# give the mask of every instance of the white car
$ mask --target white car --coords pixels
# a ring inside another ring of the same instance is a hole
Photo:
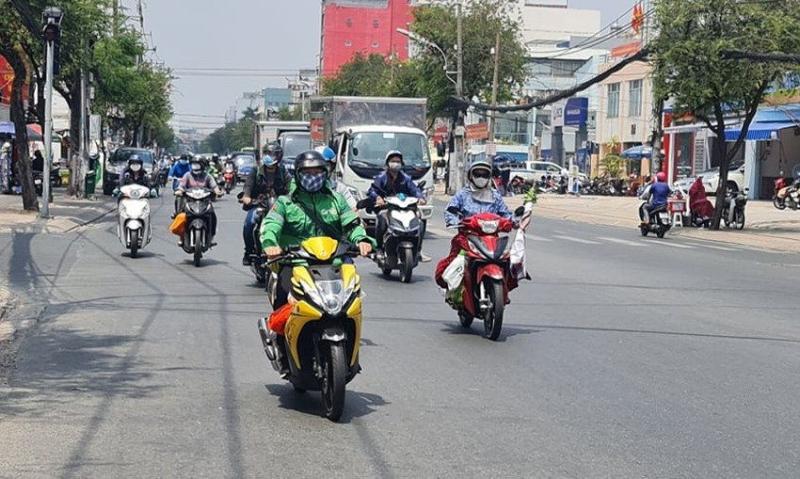
[[[713,169],[698,173],[696,176],[684,178],[674,183],[675,188],[684,191],[688,191],[692,184],[696,180],[697,176],[701,176],[707,194],[715,194],[719,184],[719,168]],[[730,165],[728,173],[728,188],[734,191],[742,191],[746,188],[745,181],[745,168],[743,162],[738,162]]]
[[[547,176],[557,176],[568,175],[568,170],[555,163],[543,161],[527,161],[522,165],[512,168],[510,178],[519,177],[529,183],[540,182]],[[579,173],[578,178],[582,181],[589,180],[583,173]]]

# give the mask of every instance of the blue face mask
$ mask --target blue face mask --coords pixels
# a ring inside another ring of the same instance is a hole
[[[188,160],[182,159],[180,161],[179,159],[179,163],[182,165],[184,165],[188,164]]]
[[[324,173],[316,174],[310,174],[302,173],[299,175],[300,179],[300,185],[302,189],[308,192],[313,193],[317,192],[321,190],[328,176]]]

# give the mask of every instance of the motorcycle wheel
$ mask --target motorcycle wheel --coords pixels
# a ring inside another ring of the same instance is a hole
[[[131,258],[137,258],[138,254],[140,230],[132,230],[130,234],[130,254]]]
[[[787,206],[785,200],[785,199],[778,198],[776,194],[773,198],[773,205],[779,210],[785,210]]]
[[[325,416],[331,421],[336,422],[340,419],[343,412],[345,397],[345,388],[347,372],[347,368],[344,345],[340,343],[333,343],[323,352],[324,358],[322,385],[321,390],[323,403],[325,410]]]
[[[471,328],[474,318],[473,318],[467,313],[462,311],[458,313],[460,325],[464,328],[467,329]]]
[[[665,228],[662,227],[658,229],[657,233],[656,233],[658,238],[663,239],[666,233],[667,232]]]
[[[737,230],[741,230],[744,228],[745,222],[745,215],[744,211],[738,209],[735,213],[734,225]]]
[[[641,234],[643,237],[647,237],[649,232],[648,228],[646,227],[640,227]]]
[[[202,253],[202,246],[199,241],[198,242],[196,237],[193,256],[194,267],[198,267],[201,265]]]
[[[484,319],[484,336],[489,339],[495,341],[500,335],[502,327],[505,306],[504,291],[504,286],[502,281],[493,279],[485,281],[486,289],[489,296],[490,306]]]
[[[410,283],[412,278],[413,273],[414,263],[413,251],[410,249],[405,249],[403,255],[401,262],[400,269],[400,279],[402,283]]]

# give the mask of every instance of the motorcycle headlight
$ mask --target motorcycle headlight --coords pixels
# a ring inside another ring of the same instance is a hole
[[[314,285],[304,284],[304,290],[315,304],[323,309],[327,313],[334,316],[340,314],[343,308],[347,303],[354,290],[355,284],[352,280],[346,288],[342,280],[331,280],[329,281],[317,281]]]
[[[124,219],[128,219],[129,217],[124,202],[120,202],[118,205],[118,212],[120,217]]]
[[[142,211],[142,217],[146,217],[150,215],[150,207],[149,202],[144,204]]]
[[[495,220],[480,220],[478,222],[481,229],[484,234],[495,234],[499,227],[499,221]]]

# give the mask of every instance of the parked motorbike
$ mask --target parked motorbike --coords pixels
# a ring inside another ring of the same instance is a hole
[[[259,284],[265,284],[270,273],[269,269],[261,248],[260,233],[261,223],[274,204],[275,196],[268,196],[259,198],[251,204],[241,207],[246,211],[256,208],[255,216],[256,226],[253,231],[253,238],[256,249],[255,253],[251,255],[251,263],[250,268]],[[237,197],[241,201],[245,193],[241,191]]]
[[[726,195],[725,202],[723,209],[722,217],[727,228],[734,228],[738,230],[743,230],[745,223],[745,208],[748,200],[747,195],[750,189],[746,188],[742,191],[733,191],[729,190]]]
[[[649,222],[640,224],[640,229],[642,236],[646,237],[650,233],[655,233],[658,238],[664,238],[667,232],[671,229],[672,223],[669,213],[667,209],[667,205],[663,205],[649,213]],[[646,203],[645,202],[640,208],[646,208]]]
[[[199,268],[204,253],[214,246],[213,239],[213,207],[212,200],[214,193],[210,190],[203,188],[193,188],[184,193],[185,201],[183,211],[187,217],[182,246],[185,252],[193,255],[194,265]]]
[[[359,357],[362,323],[362,305],[360,279],[355,267],[347,258],[358,254],[350,245],[324,237],[305,240],[299,248],[291,249],[274,262],[293,266],[291,296],[288,317],[284,325],[277,326],[268,318],[258,319],[258,328],[266,355],[274,369],[300,393],[310,390],[321,391],[325,416],[332,421],[338,421],[343,413],[345,400],[345,387],[360,370]]]
[[[774,181],[775,191],[772,200],[775,207],[780,210],[784,210],[788,207],[793,210],[800,208],[800,190],[793,178],[788,178],[780,177]]]
[[[235,187],[236,181],[236,174],[232,164],[226,164],[223,174],[223,183],[226,193],[230,194],[231,190]]]
[[[509,302],[509,280],[511,276],[510,254],[512,243],[510,234],[514,226],[514,221],[489,213],[482,213],[461,221],[457,227],[466,237],[470,249],[454,260],[444,273],[444,278],[448,285],[446,300],[458,313],[460,324],[466,328],[470,328],[475,318],[483,319],[484,324],[484,336],[491,340],[497,340],[501,333],[505,307]],[[514,212],[517,219],[525,213],[524,207],[520,207]],[[457,215],[459,211],[454,207],[450,212]]]
[[[120,187],[115,193],[120,199],[118,205],[118,220],[117,229],[118,237],[123,246],[130,251],[130,257],[136,258],[139,250],[147,246],[152,238],[152,234],[150,222],[150,207],[148,198],[155,196],[155,192],[144,186],[132,184]]]

